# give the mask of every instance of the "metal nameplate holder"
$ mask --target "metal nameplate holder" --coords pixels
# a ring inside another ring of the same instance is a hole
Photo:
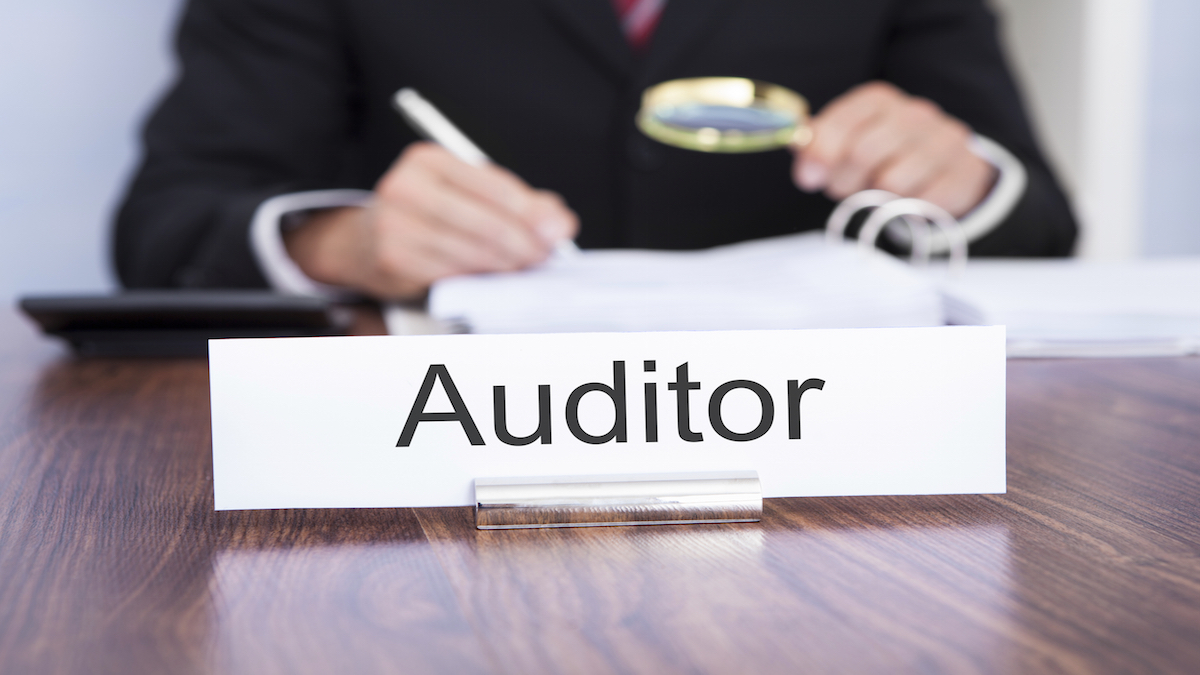
[[[500,478],[480,478],[475,480],[476,524],[478,529],[505,529],[637,525],[757,522],[762,516],[762,489],[757,473],[753,471],[733,472]]]

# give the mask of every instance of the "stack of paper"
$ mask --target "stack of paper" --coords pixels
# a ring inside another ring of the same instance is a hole
[[[457,322],[476,333],[508,333],[933,326],[943,324],[943,309],[935,280],[914,273],[908,265],[885,254],[825,243],[822,233],[807,233],[748,242],[696,252],[625,250],[588,251],[575,256],[556,257],[542,267],[518,273],[457,277],[438,282],[431,291],[429,310],[436,319]]]
[[[972,325],[1007,325],[1009,357],[1182,355],[1200,353],[1200,258],[1164,258],[1117,262],[1093,262],[1074,260],[972,260],[962,278],[944,286],[948,323]]]
[[[572,257],[557,257],[540,268],[517,273],[460,277],[437,282],[430,295],[429,314],[477,333],[510,333],[825,328],[959,325],[1006,325],[1009,357],[1200,355],[1200,257],[1113,262],[973,259],[962,277],[948,280],[944,267],[921,272],[894,258],[848,245],[828,245],[818,232],[742,243],[698,252],[665,252],[626,250],[589,251]],[[389,315],[389,325],[402,329],[402,317]]]

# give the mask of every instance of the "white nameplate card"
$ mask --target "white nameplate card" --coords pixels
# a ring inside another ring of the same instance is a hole
[[[472,481],[478,477],[632,474],[757,470],[765,497],[974,493],[1005,492],[1005,334],[1002,326],[838,330],[228,339],[209,342],[216,509],[451,506],[473,504]]]

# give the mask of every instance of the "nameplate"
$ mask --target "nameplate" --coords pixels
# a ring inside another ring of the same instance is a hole
[[[937,328],[528,335],[484,335],[228,339],[209,342],[216,509],[452,506],[473,504],[472,482],[479,477],[758,471],[764,497],[984,493],[1005,492],[1005,336],[1003,327],[945,327]]]

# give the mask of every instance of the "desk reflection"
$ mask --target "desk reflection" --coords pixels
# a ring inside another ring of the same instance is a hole
[[[415,510],[427,539],[393,534],[376,543],[329,540],[329,522],[300,523],[315,512],[276,512],[247,527],[248,513],[227,515],[235,546],[215,553],[211,577],[211,669],[224,672],[286,672],[312,669],[314,662],[333,670],[386,673],[402,663],[411,672],[469,672],[497,669],[506,672],[705,672],[735,664],[740,672],[771,671],[783,663],[805,663],[813,669],[881,670],[928,665],[950,672],[974,671],[982,654],[991,669],[1003,671],[1013,622],[1009,531],[1005,524],[950,524],[935,508],[893,513],[887,522],[844,527],[836,522],[843,500],[835,500],[797,529],[782,512],[758,524],[483,531],[472,530],[470,508]],[[383,511],[339,511],[345,521],[405,520]],[[830,651],[830,644],[863,645],[850,651]],[[282,540],[268,534],[290,531]]]
[[[467,673],[488,671],[485,657],[477,647],[470,627],[455,603],[452,589],[439,570],[436,558],[426,543],[395,542],[389,543],[219,551],[214,559],[210,584],[212,629],[209,668],[214,672],[251,673],[344,672],[442,672]]]
[[[421,520],[446,571],[488,645],[513,672],[707,672],[711,671],[770,672],[782,663],[805,664],[805,670],[878,671],[931,664],[947,672],[971,671],[973,663],[961,654],[990,654],[990,663],[1004,663],[1003,636],[1012,622],[1009,532],[1004,524],[956,525],[910,512],[896,513],[912,522],[845,527],[815,518],[799,529],[768,500],[768,515],[762,524],[673,526],[475,532],[464,536],[469,510],[421,511]],[[857,645],[852,651],[829,650],[831,644]]]

